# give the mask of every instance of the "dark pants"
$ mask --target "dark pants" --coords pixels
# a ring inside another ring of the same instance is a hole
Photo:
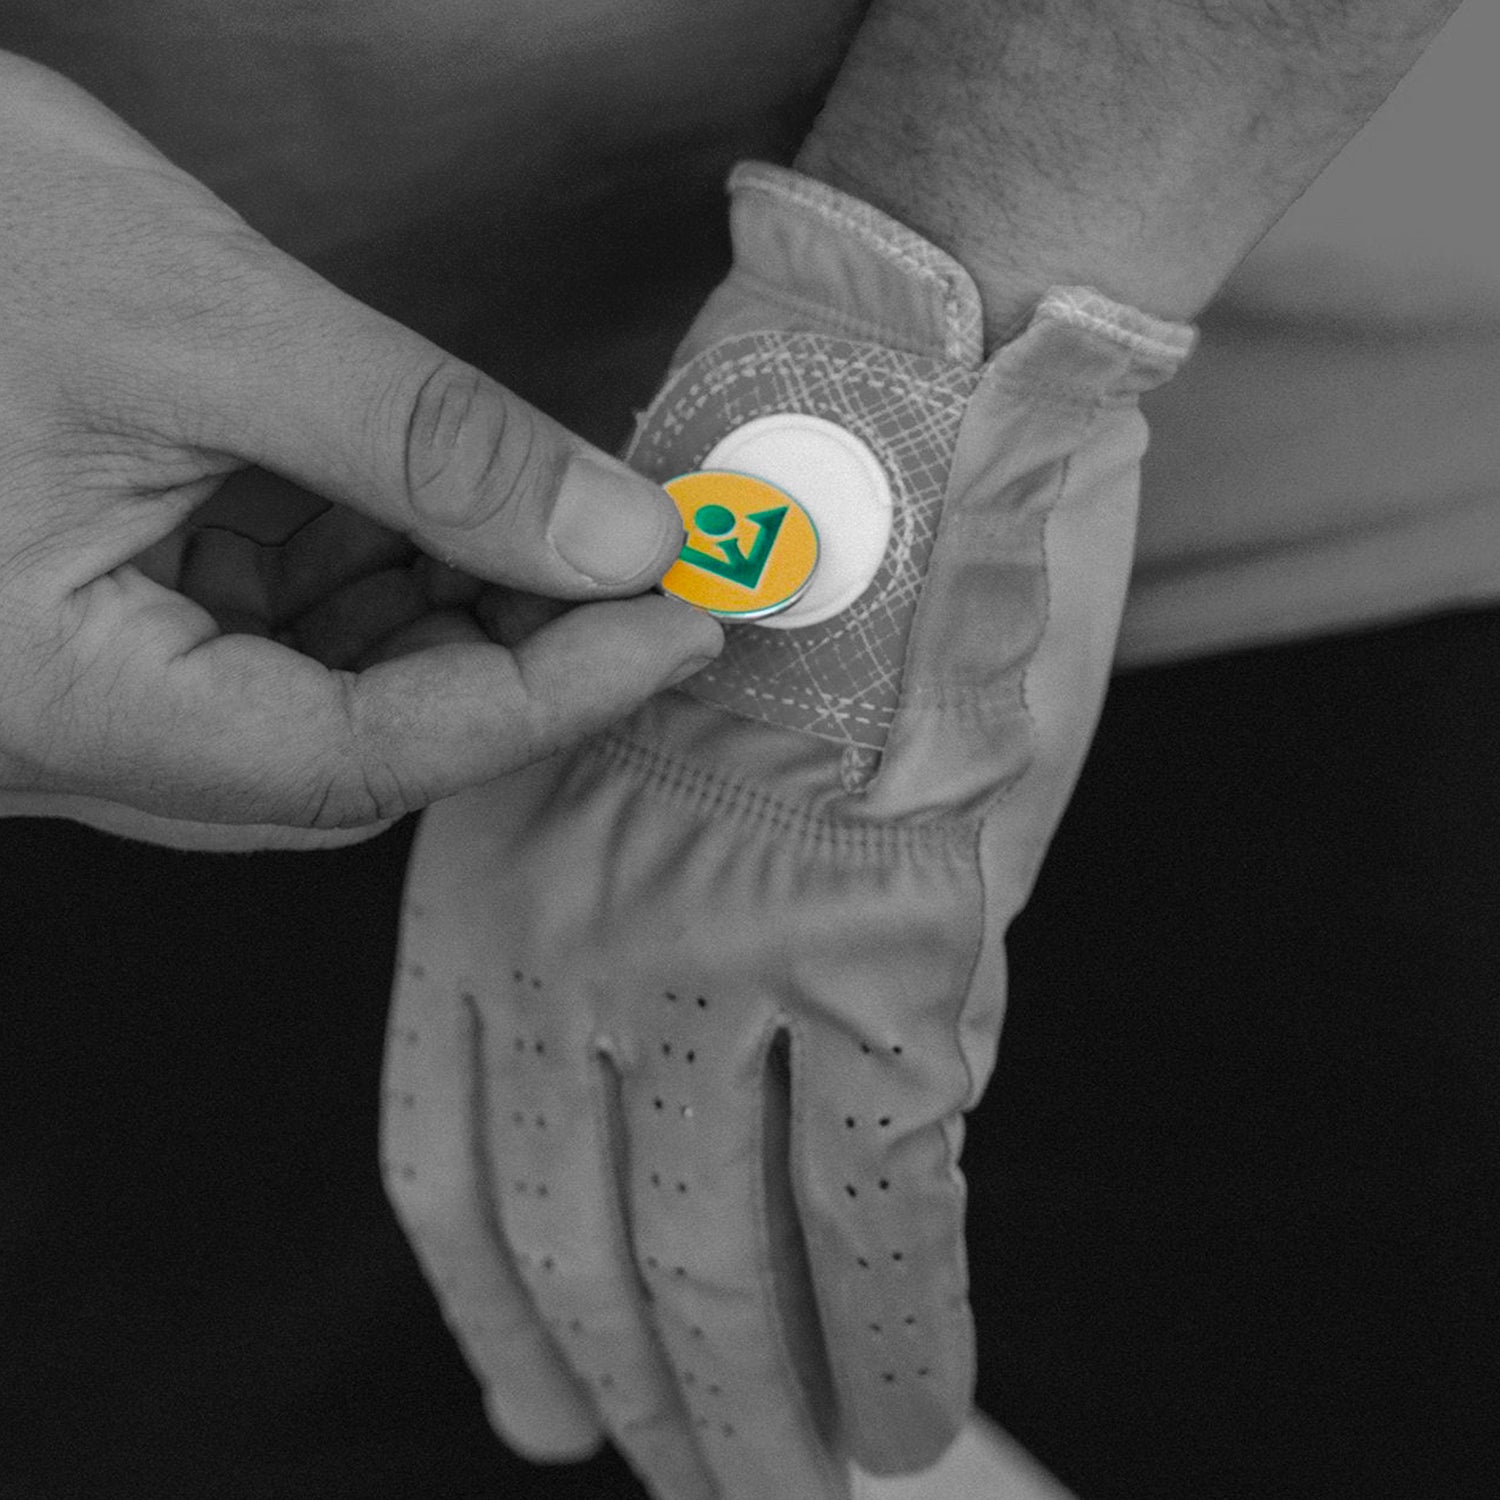
[[[970,1249],[986,1408],[1088,1500],[1493,1497],[1497,1481],[1482,1455],[1500,1410],[1500,1335],[1491,1309],[1500,1214],[1500,612],[1128,674],[1115,681],[1098,739],[1031,905],[1012,931],[1012,999],[997,1074],[969,1132]],[[194,856],[129,844],[62,823],[0,821],[0,1369],[0,1500],[272,1500],[503,1500],[636,1494],[613,1459],[555,1472],[513,1462],[489,1435],[472,1384],[383,1199],[376,1163],[379,1062],[409,821],[375,843],[328,855]]]

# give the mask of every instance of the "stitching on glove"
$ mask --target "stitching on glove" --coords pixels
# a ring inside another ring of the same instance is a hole
[[[580,748],[580,763],[593,762],[629,773],[643,788],[669,798],[703,818],[719,821],[732,817],[754,827],[799,840],[801,854],[820,853],[859,863],[887,864],[907,856],[941,857],[962,845],[975,820],[964,815],[921,822],[854,822],[817,815],[722,774],[700,768],[616,732],[601,736]]]
[[[1096,331],[1116,343],[1154,360],[1177,365],[1194,347],[1197,335],[1190,325],[1156,318],[1135,308],[1115,302],[1090,287],[1060,286],[1050,288],[1038,307],[1037,314]]]
[[[817,180],[768,163],[738,163],[728,178],[729,192],[758,191],[777,201],[792,203],[837,225],[891,262],[937,290],[944,305],[945,355],[954,362],[971,367],[982,357],[982,307],[977,289],[965,267],[909,228],[872,206]]]

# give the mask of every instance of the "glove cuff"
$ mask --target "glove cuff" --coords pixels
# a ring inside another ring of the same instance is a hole
[[[952,257],[873,206],[789,168],[748,160],[735,166],[727,178],[734,263],[728,279],[709,300],[695,327],[714,330],[714,338],[766,328],[767,306],[776,308],[785,331],[817,331],[845,336],[974,368],[983,359],[983,311],[979,291],[967,271]],[[678,355],[680,362],[700,351],[686,346]]]
[[[709,299],[672,363],[678,367],[720,339],[767,328],[767,311],[775,310],[774,326],[786,332],[814,331],[845,336],[976,370],[985,359],[982,298],[974,279],[957,260],[878,208],[792,169],[748,160],[735,165],[727,180],[734,261],[728,277]],[[1191,349],[1195,335],[1188,326],[1155,318],[1086,287],[1051,287],[1033,314],[1091,331],[1135,352],[1144,363],[1142,389],[1168,377]]]

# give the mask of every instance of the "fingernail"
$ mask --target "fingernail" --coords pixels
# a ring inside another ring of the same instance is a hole
[[[610,468],[587,454],[574,454],[565,471],[549,527],[549,537],[560,556],[577,571],[600,584],[621,585],[660,578],[685,537],[678,512],[665,492],[622,465]]]

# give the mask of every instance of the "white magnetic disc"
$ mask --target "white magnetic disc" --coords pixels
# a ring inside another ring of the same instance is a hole
[[[866,443],[829,420],[809,415],[782,412],[755,419],[726,436],[708,454],[699,467],[740,472],[768,482],[792,496],[812,517],[819,539],[819,558],[811,581],[799,600],[779,613],[756,622],[763,628],[796,628],[825,621],[849,606],[862,595],[876,574],[891,534],[894,498],[884,468]]]

